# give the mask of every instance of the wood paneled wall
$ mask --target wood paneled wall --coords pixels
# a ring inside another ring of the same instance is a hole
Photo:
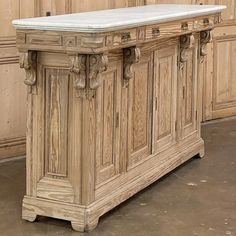
[[[0,98],[1,102],[0,111],[1,111],[0,118],[0,159],[2,159],[11,156],[17,156],[25,153],[25,139],[26,105],[26,89],[23,83],[24,77],[24,72],[19,68],[18,61],[18,57],[15,40],[15,31],[11,24],[12,19],[30,17],[34,16],[34,6],[33,1],[25,0],[1,0],[0,3]]]
[[[214,34],[212,44],[209,45],[210,58],[209,63],[206,67],[206,82],[204,90],[205,94],[204,99],[205,110],[204,119],[207,120],[225,117],[232,116],[236,115],[236,71],[235,67],[236,63],[236,4],[235,0],[215,0],[215,4],[223,4],[228,6],[227,10],[223,14],[223,20],[222,25],[214,30]]]

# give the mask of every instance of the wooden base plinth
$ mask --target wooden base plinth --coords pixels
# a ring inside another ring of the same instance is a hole
[[[48,200],[41,198],[37,198],[29,196],[25,196],[23,200],[22,217],[26,220],[32,222],[36,220],[37,216],[41,215],[71,221],[72,228],[77,231],[82,232],[88,232],[92,230],[96,227],[98,223],[99,217],[124,201],[130,197],[135,194],[180,165],[197,154],[202,157],[204,156],[204,143],[202,139],[200,139],[185,150],[180,153],[176,153],[176,155],[171,158],[166,162],[161,165],[157,168],[158,164],[158,160],[156,165],[142,176],[127,184],[103,198],[97,200],[88,206],[76,205],[78,204],[65,203],[52,200]]]

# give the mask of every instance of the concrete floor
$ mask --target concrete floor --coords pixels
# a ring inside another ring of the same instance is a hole
[[[193,159],[133,197],[101,218],[98,226],[93,232],[85,234],[76,232],[71,229],[70,222],[42,217],[40,217],[38,222],[31,223],[21,220],[21,201],[25,192],[25,159],[0,164],[0,236],[35,236],[39,235],[62,236],[73,236],[77,235],[98,236],[190,236],[194,235],[207,236],[213,236],[236,235],[236,120],[229,120],[224,122],[207,124],[203,126],[203,136],[206,143],[206,158],[202,159]]]

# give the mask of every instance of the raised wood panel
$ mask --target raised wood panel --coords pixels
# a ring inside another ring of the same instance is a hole
[[[0,98],[2,102],[1,109],[0,124],[0,128],[1,132],[0,137],[0,159],[10,157],[24,155],[25,153],[25,146],[26,138],[25,140],[26,117],[26,89],[23,83],[25,75],[24,71],[19,68],[18,61],[18,54],[16,48],[15,37],[15,30],[12,25],[12,20],[19,18],[24,18],[34,16],[34,1],[22,0],[2,0],[0,3],[0,76]]]
[[[121,96],[121,67],[122,69],[121,61],[118,61],[111,64],[108,71],[102,74],[103,80],[102,86],[97,90],[96,99],[96,117],[97,121],[96,128],[96,183],[99,184],[111,178],[119,173],[120,141],[120,135],[119,128]]]
[[[154,77],[154,94],[155,92],[154,100],[154,130],[153,132],[154,136],[153,141],[154,151],[159,152],[162,150],[167,148],[172,145],[176,142],[176,127],[175,127],[177,116],[176,118],[177,104],[177,66],[177,46],[170,46],[170,47],[162,49],[155,51],[154,58],[154,66],[155,70]]]
[[[31,133],[28,133],[28,142],[27,161],[33,166],[37,166],[40,168],[34,169],[29,173],[32,179],[27,181],[30,193],[38,197],[65,202],[74,203],[79,203],[81,200],[81,172],[75,172],[75,168],[79,168],[81,164],[81,145],[80,140],[82,133],[82,121],[76,119],[76,115],[82,114],[82,105],[81,101],[74,92],[73,85],[75,79],[70,74],[68,67],[69,57],[62,54],[44,53],[38,53],[38,70],[37,85],[30,95],[28,95],[28,106],[37,106],[40,110],[35,110],[33,114],[29,114],[27,127],[29,132],[31,127]],[[33,182],[36,188],[31,188]]]
[[[24,0],[1,0],[0,3],[0,30],[1,28],[0,35],[0,41],[2,37],[7,37],[5,38],[14,37],[15,39],[15,30],[12,25],[12,20],[22,18],[30,17],[34,16],[34,1]]]
[[[0,29],[1,29],[0,33],[0,37],[4,37],[15,36],[15,31],[11,24],[12,20],[18,18],[20,18],[20,1],[12,0],[1,0],[0,3]]]
[[[204,71],[205,75],[204,80],[204,86],[203,109],[203,120],[209,120],[219,118],[227,117],[236,115],[236,107],[235,76],[235,70],[234,66],[236,59],[235,51],[236,33],[236,26],[233,25],[218,27],[214,30],[214,34],[213,41],[208,47],[208,60],[204,64]]]
[[[40,16],[58,15],[70,13],[71,9],[71,0],[36,0],[37,11],[37,15]]]
[[[23,70],[20,69],[18,64],[4,64],[0,66],[0,91],[1,107],[0,126],[1,134],[0,139],[20,137],[24,136],[25,132],[26,112],[26,88],[23,82],[25,78],[25,74]]]
[[[220,39],[214,41],[214,66],[213,89],[213,118],[222,117],[228,114],[228,116],[232,115],[236,115],[236,81],[235,77],[236,71],[235,67],[236,57],[236,36],[231,38]]]
[[[134,65],[134,75],[133,79],[129,82],[128,93],[128,168],[129,168],[141,161],[145,160],[151,153],[151,107],[152,85],[153,63],[152,54],[148,56],[143,56],[139,63]]]
[[[188,58],[186,62],[184,62],[182,70],[179,71],[179,75],[178,82],[180,87],[179,92],[180,99],[182,99],[179,104],[182,104],[180,108],[181,120],[181,137],[182,139],[192,135],[198,129],[197,122],[197,112],[198,106],[197,108],[198,100],[197,102],[198,86],[198,73],[197,69],[198,57],[197,59],[198,53],[198,48],[196,43],[194,48],[188,50]]]
[[[37,188],[36,193],[38,197],[74,203],[74,194],[72,185],[69,180],[68,166],[69,152],[69,128],[71,128],[69,121],[69,112],[72,103],[70,103],[73,92],[71,91],[73,82],[67,69],[42,65],[38,65],[38,69],[40,76],[38,76],[38,87],[35,96],[41,95],[41,101],[36,98],[38,105],[40,103],[42,111],[36,115],[37,119],[36,123],[40,124],[34,128],[36,128],[36,133],[33,135],[39,135],[38,140],[35,141],[34,146],[42,145],[43,149],[36,154],[40,160],[41,167],[38,171],[38,175],[36,180],[37,184]]]
[[[68,147],[68,122],[69,100],[69,87],[70,83],[69,77],[68,70],[60,70],[56,69],[46,68],[45,71],[45,140],[45,171],[47,175],[54,175],[63,177],[67,176]]]

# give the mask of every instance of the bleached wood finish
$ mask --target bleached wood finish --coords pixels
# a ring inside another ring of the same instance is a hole
[[[235,70],[233,65],[235,64],[236,58],[234,51],[236,40],[236,4],[235,0],[177,0],[147,0],[146,4],[170,3],[187,4],[213,4],[226,5],[227,9],[222,14],[222,21],[212,33],[212,41],[206,46],[208,51],[207,58],[200,67],[200,72],[204,82],[202,86],[203,88],[203,105],[202,118],[204,121],[214,119],[227,117],[236,115],[236,99],[235,80]]]
[[[113,8],[128,7],[128,0],[98,0],[94,1],[76,0],[1,0],[0,3],[0,66],[0,97],[2,102],[1,111],[2,115],[0,118],[0,159],[15,156],[24,155],[26,149],[25,144],[26,140],[25,136],[26,120],[26,90],[22,82],[25,78],[24,71],[20,71],[18,66],[19,56],[16,49],[16,40],[15,31],[10,22],[15,19],[32,17],[37,16],[44,16],[66,14],[76,12],[80,12],[104,9]]]
[[[177,61],[178,53],[177,49],[178,45],[178,41],[177,43],[167,48],[159,49],[154,52],[154,64],[155,68],[154,73],[154,95],[155,101],[153,127],[153,147],[156,152],[160,152],[174,145],[177,141],[177,129],[176,125],[177,115],[177,69]]]
[[[103,33],[83,33],[22,30],[17,30],[17,43],[21,54],[21,67],[26,70],[26,84],[28,88],[27,143],[27,191],[23,201],[22,218],[32,222],[40,215],[69,220],[76,231],[89,231],[96,227],[99,217],[195,155],[204,156],[204,143],[201,137],[200,122],[202,107],[201,98],[202,84],[201,67],[206,60],[205,45],[210,39],[209,35],[214,25],[218,24],[220,15],[218,14],[193,18],[154,25],[149,25]]]

